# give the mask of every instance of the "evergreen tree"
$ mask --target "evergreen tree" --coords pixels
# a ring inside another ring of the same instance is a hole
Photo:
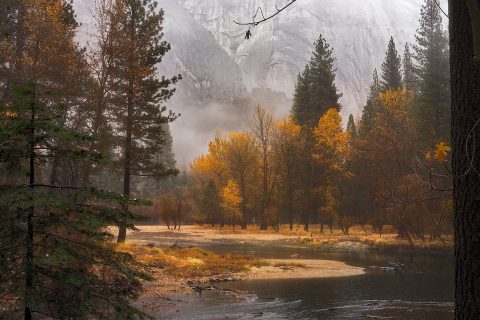
[[[123,194],[127,197],[131,197],[131,188],[132,176],[151,177],[162,177],[174,173],[164,167],[163,163],[156,161],[155,157],[161,150],[165,142],[165,124],[177,118],[173,113],[166,114],[166,107],[161,105],[172,96],[175,90],[171,87],[179,80],[179,76],[168,79],[163,76],[160,80],[156,74],[156,65],[161,62],[164,55],[170,50],[170,45],[163,39],[162,26],[164,15],[163,10],[157,11],[157,3],[151,0],[128,0],[121,9],[123,14],[120,30],[121,36],[116,39],[117,61],[114,90],[116,98],[113,109],[122,137],[121,145],[122,149],[123,179]],[[124,242],[126,238],[126,229],[128,221],[120,226],[118,242]],[[128,205],[124,208],[128,212]]]
[[[314,43],[315,49],[312,57],[305,69],[298,77],[294,97],[294,101],[291,112],[294,119],[297,123],[303,126],[315,127],[321,117],[329,108],[334,108],[340,111],[341,107],[338,100],[342,96],[338,92],[335,82],[335,70],[333,64],[335,60],[332,54],[332,50],[321,34],[318,40]]]
[[[134,186],[135,194],[138,194],[145,198],[149,198],[151,196],[156,196],[171,192],[179,183],[178,177],[174,175],[177,173],[175,156],[173,150],[173,139],[170,130],[169,124],[164,124],[164,141],[160,150],[154,156],[155,164],[165,169],[165,175],[160,175],[149,177],[135,176],[132,182]]]
[[[406,89],[415,92],[417,88],[417,80],[415,67],[413,63],[412,56],[410,49],[410,46],[407,42],[405,45],[405,49],[403,59],[403,73],[404,85]]]
[[[379,95],[381,90],[380,81],[378,75],[377,69],[375,69],[373,75],[372,82],[370,86],[370,90],[367,99],[367,103],[364,108],[362,112],[361,123],[359,130],[359,135],[364,136],[370,131],[374,124],[375,113],[379,111],[380,106],[379,99]]]
[[[351,114],[350,113],[349,118],[347,125],[347,131],[350,135],[350,137],[353,141],[355,139],[357,135],[357,131],[356,126],[353,115]]]
[[[421,10],[420,26],[416,35],[416,44],[413,48],[415,53],[414,58],[416,62],[418,82],[418,92],[414,110],[415,114],[421,141],[424,147],[430,147],[440,140],[450,141],[450,97],[449,74],[449,53],[447,37],[443,29],[442,18],[439,9],[434,0],[426,0]]]
[[[89,81],[83,70],[82,51],[77,48],[75,37],[75,24],[70,4],[63,1],[35,0],[18,2],[20,10],[16,10],[12,19],[16,22],[15,37],[21,37],[21,43],[16,43],[15,51],[19,56],[11,67],[15,72],[15,78],[4,89],[6,93],[0,105],[0,209],[2,216],[0,226],[0,298],[2,307],[0,318],[18,318],[20,309],[25,319],[32,319],[36,315],[62,319],[103,318],[130,318],[144,315],[130,305],[129,301],[139,295],[141,287],[140,280],[148,277],[128,254],[117,252],[111,242],[112,237],[106,229],[127,219],[136,220],[135,215],[119,210],[126,203],[132,205],[139,203],[118,195],[91,188],[81,188],[75,172],[81,162],[98,160],[98,155],[88,150],[87,143],[90,138],[82,125],[85,113],[81,102],[87,99],[80,85]]]
[[[396,49],[395,43],[393,37],[391,37],[388,46],[384,63],[382,65],[381,83],[381,87],[382,91],[386,91],[392,89],[397,89],[402,86],[401,65],[401,59]]]
[[[33,319],[35,315],[47,315],[53,318],[77,318],[94,317],[124,318],[135,316],[144,317],[143,313],[131,306],[129,300],[139,296],[141,287],[140,280],[149,278],[134,261],[130,255],[119,252],[111,245],[112,236],[106,230],[109,226],[120,223],[126,216],[133,222],[137,217],[120,209],[123,204],[138,205],[138,201],[131,201],[121,196],[92,188],[78,188],[76,184],[50,183],[43,177],[45,160],[55,155],[49,144],[52,139],[69,148],[63,150],[62,160],[74,164],[89,160],[93,155],[85,151],[83,141],[87,137],[51,119],[52,115],[62,115],[64,108],[61,104],[46,104],[41,97],[51,94],[40,84],[33,81],[14,90],[15,106],[3,105],[0,120],[0,172],[3,177],[9,177],[10,183],[0,185],[0,208],[2,212],[2,223],[0,227],[0,236],[3,240],[0,250],[0,294],[4,311],[9,319],[16,309],[23,309],[24,319]],[[22,163],[20,168],[11,169]]]
[[[368,99],[374,101],[378,101],[380,92],[381,92],[381,86],[380,81],[377,70],[375,67],[372,78],[372,82],[370,85],[368,97]]]
[[[332,50],[321,34],[318,40],[314,43],[315,49],[312,57],[305,69],[298,77],[291,114],[294,122],[302,126],[302,154],[299,173],[303,203],[302,218],[304,225],[304,229],[308,231],[309,225],[311,218],[318,208],[318,202],[315,195],[316,187],[319,183],[320,178],[318,166],[312,156],[314,148],[313,133],[313,129],[317,126],[319,119],[331,108],[335,108],[338,112],[341,108],[339,101],[341,95],[337,90],[335,83],[335,70],[333,64],[335,60],[332,54]]]

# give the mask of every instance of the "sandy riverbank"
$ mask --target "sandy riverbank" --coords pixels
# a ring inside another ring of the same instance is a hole
[[[189,304],[195,303],[196,299],[202,299],[201,291],[215,291],[222,295],[228,295],[231,301],[241,301],[246,299],[246,293],[233,290],[223,290],[220,282],[229,281],[259,280],[298,279],[330,278],[339,277],[359,276],[365,273],[364,269],[347,265],[342,262],[327,260],[283,259],[267,259],[263,262],[269,265],[255,267],[251,267],[249,271],[236,273],[226,273],[218,274],[207,277],[180,278],[168,274],[164,271],[158,271],[154,273],[155,280],[144,284],[144,292],[136,302],[136,306],[158,319],[168,319],[175,316],[182,308]]]
[[[253,225],[246,230],[232,230],[226,227],[222,229],[216,227],[212,228],[194,225],[182,226],[181,231],[172,231],[163,226],[139,226],[140,231],[133,231],[129,233],[129,240],[139,244],[153,243],[165,246],[170,246],[176,243],[180,244],[201,246],[206,245],[243,245],[281,247],[295,246],[300,247],[310,247],[357,251],[362,250],[413,251],[436,252],[445,252],[451,249],[453,241],[451,235],[441,240],[437,239],[430,241],[415,240],[411,243],[405,239],[400,239],[395,232],[389,232],[387,227],[384,234],[380,235],[366,231],[359,227],[353,227],[349,235],[342,234],[340,230],[335,230],[331,233],[320,234],[315,226],[311,227],[312,232],[305,232],[300,225],[290,231],[288,226],[281,226],[279,233],[272,230],[261,231]]]
[[[301,240],[301,236],[289,234],[267,232],[259,233],[254,233],[242,230],[233,231],[230,229],[210,228],[194,225],[182,226],[181,231],[173,231],[169,230],[164,226],[136,226],[140,231],[129,231],[128,235],[130,241],[141,244],[152,243],[168,244],[181,243],[188,244],[192,243],[197,244],[226,244],[237,243],[241,244],[245,243],[256,244],[292,244]]]
[[[223,289],[222,282],[229,281],[324,278],[358,276],[365,273],[363,268],[354,267],[338,261],[297,259],[293,256],[289,259],[260,259],[253,256],[219,255],[206,250],[189,246],[198,245],[225,244],[246,244],[256,246],[287,246],[299,241],[299,236],[292,235],[265,233],[260,235],[243,232],[232,232],[210,229],[194,226],[185,227],[180,231],[169,231],[165,227],[141,226],[139,231],[128,233],[129,242],[125,245],[124,249],[152,267],[154,281],[144,283],[144,291],[135,304],[142,310],[152,315],[157,319],[171,319],[184,308],[194,305],[203,299],[201,292],[208,291],[212,294],[227,295],[231,301],[241,301],[246,298],[246,293]]]
[[[327,260],[316,260],[294,259],[283,260],[279,259],[267,259],[268,266],[252,267],[250,271],[244,274],[244,279],[253,280],[288,279],[328,278],[337,277],[343,277],[361,275],[365,273],[364,269],[362,268],[350,266],[342,262]]]

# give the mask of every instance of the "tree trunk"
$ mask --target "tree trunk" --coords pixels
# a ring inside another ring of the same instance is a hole
[[[126,198],[130,198],[131,172],[131,154],[132,132],[133,100],[133,81],[130,81],[129,88],[128,97],[128,101],[127,122],[126,131],[124,163],[124,170],[123,193]],[[124,243],[126,240],[127,223],[128,223],[126,218],[123,224],[119,226],[119,232],[117,240],[117,243]],[[126,217],[128,215],[129,206],[125,204],[123,209]]]
[[[33,290],[34,254],[34,226],[33,219],[35,211],[35,207],[33,204],[29,209],[27,220],[26,252],[25,279],[25,297],[24,320],[32,320],[32,310],[31,306],[32,300],[31,294]],[[35,98],[35,84],[33,88],[30,125],[30,144],[29,167],[29,186],[33,193],[35,185],[35,124],[36,117]]]
[[[260,222],[260,230],[267,230],[267,221],[268,203],[268,171],[267,150],[267,145],[264,145],[263,148],[263,207],[262,214]]]
[[[248,222],[247,219],[248,219],[247,214],[247,209],[246,188],[245,179],[242,175],[241,182],[241,187],[242,201],[241,208],[242,212],[241,229],[246,231]]]
[[[451,54],[452,125],[453,163],[454,187],[454,201],[455,217],[454,221],[455,235],[455,319],[478,319],[480,311],[480,178],[477,172],[480,171],[480,164],[479,149],[475,147],[475,141],[479,141],[480,97],[480,62],[474,60],[474,46],[472,25],[467,7],[467,2],[463,0],[449,0]]]
[[[127,110],[124,153],[124,174],[123,189],[124,196],[128,199],[130,198],[131,188],[131,174],[132,152],[132,146],[134,107],[134,97],[135,93],[134,88],[135,80],[134,73],[135,63],[134,58],[131,54],[128,58],[128,69],[127,76],[128,74],[127,104]],[[128,221],[127,219],[129,207],[127,202],[123,208],[125,215],[124,223],[119,226],[119,232],[117,240],[117,243],[124,243],[126,240],[126,234]],[[131,17],[129,35],[129,39],[131,43],[135,43],[135,39],[136,31],[135,27],[136,21],[136,17],[135,10],[131,10]]]

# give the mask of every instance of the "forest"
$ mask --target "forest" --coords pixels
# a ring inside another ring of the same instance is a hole
[[[350,114],[345,128],[341,115],[340,94],[335,84],[334,51],[320,34],[310,61],[297,79],[293,105],[289,115],[277,116],[273,107],[257,106],[250,118],[247,131],[222,133],[209,143],[208,153],[197,157],[191,164],[188,180],[180,197],[191,204],[189,209],[190,221],[214,226],[237,225],[244,229],[255,224],[263,231],[270,227],[277,231],[280,224],[288,224],[291,231],[294,224],[302,224],[307,232],[310,224],[319,224],[321,234],[327,226],[330,231],[338,226],[346,235],[353,225],[368,226],[381,235],[384,225],[393,225],[401,238],[427,240],[453,234],[453,217],[451,193],[450,101],[448,40],[439,9],[432,1],[422,11],[415,44],[406,43],[401,57],[392,36],[387,48],[384,61],[379,70],[374,70],[367,101],[359,119]],[[175,213],[171,196],[157,200],[164,221],[171,220]]]
[[[288,319],[299,313],[299,319],[334,319],[347,302],[359,308],[354,318],[383,317],[394,312],[397,319],[452,319],[476,319],[480,314],[479,296],[478,191],[476,139],[480,70],[479,58],[480,4],[474,0],[449,1],[448,14],[437,0],[421,0],[417,30],[413,43],[397,43],[394,33],[385,45],[384,62],[372,71],[368,94],[360,113],[345,115],[337,83],[336,49],[318,31],[310,59],[298,75],[289,113],[279,113],[274,105],[241,106],[251,111],[242,130],[219,132],[208,143],[208,152],[197,156],[185,169],[177,169],[170,126],[182,116],[170,104],[179,83],[193,74],[162,75],[159,69],[167,56],[176,52],[165,37],[165,12],[155,0],[92,0],[90,41],[79,42],[79,24],[72,0],[1,0],[0,5],[0,319],[190,319],[226,317],[215,308],[219,300],[210,295],[227,296],[221,303],[238,313],[236,319],[263,318]],[[245,42],[256,36],[255,27],[277,19],[303,1],[282,1],[270,17],[260,9],[253,13],[253,22],[231,22],[245,27]],[[328,283],[333,280],[339,289],[345,280],[367,289],[339,294],[349,300],[361,291],[361,299],[342,301],[319,289]],[[394,239],[386,248],[360,240],[359,236]],[[314,290],[305,282],[296,282],[305,295],[292,296],[288,287],[298,279],[313,281]],[[399,285],[416,286],[411,297],[397,289]],[[436,292],[426,289],[440,279],[443,286]],[[321,240],[329,235],[337,237],[322,248]],[[269,280],[288,289],[272,291]],[[259,304],[254,310],[249,302],[253,293]],[[291,301],[303,301],[301,307],[290,305]],[[403,304],[417,307],[414,314]],[[206,295],[206,310],[202,291],[213,291]],[[382,278],[388,286],[375,285]],[[283,307],[269,306],[276,301]]]

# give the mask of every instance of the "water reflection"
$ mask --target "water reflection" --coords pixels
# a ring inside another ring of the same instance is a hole
[[[386,265],[390,262],[401,262],[409,268],[405,273],[387,272],[371,272],[361,276],[343,278],[280,280],[258,280],[224,283],[223,288],[244,291],[244,295],[218,291],[207,291],[183,307],[175,319],[192,320],[206,319],[210,320],[245,319],[293,319],[297,320],[320,319],[325,320],[350,319],[449,320],[454,319],[453,308],[454,289],[452,256],[448,255],[433,255],[413,253],[393,253],[370,251],[344,251],[309,248],[276,248],[235,245],[224,246],[220,245],[211,245],[205,248],[221,253],[234,253],[254,255],[263,258],[288,258],[293,255],[300,259],[326,259],[342,261],[354,266],[366,267],[374,265],[379,266]]]

